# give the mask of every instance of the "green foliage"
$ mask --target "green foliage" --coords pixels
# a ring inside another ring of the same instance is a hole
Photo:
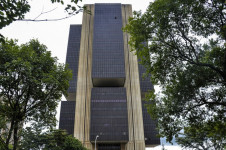
[[[83,147],[81,142],[70,135],[69,135],[63,130],[51,130],[47,132],[41,133],[39,129],[37,128],[32,129],[34,128],[29,127],[28,129],[27,127],[23,134],[23,139],[21,142],[19,150],[41,150],[39,149],[47,150],[88,150],[84,147]]]
[[[36,40],[32,40],[25,44],[17,45],[16,41],[10,40],[6,40],[5,43],[0,45],[0,95],[1,98],[0,103],[0,114],[1,122],[4,121],[3,123],[0,123],[1,130],[4,131],[0,136],[1,141],[4,141],[4,145],[8,145],[13,138],[14,149],[16,149],[19,136],[18,136],[22,129],[23,124],[27,122],[33,121],[37,121],[43,126],[47,126],[50,128],[55,125],[56,121],[55,114],[56,116],[56,109],[57,105],[61,98],[62,94],[67,94],[67,90],[69,86],[69,80],[71,77],[71,72],[65,65],[57,63],[57,58],[51,57],[51,53],[46,50],[46,46],[41,44]],[[7,123],[8,125],[4,124]]]
[[[77,139],[76,139],[70,135],[66,137],[65,142],[63,148],[65,150],[88,150],[84,147],[83,147],[81,142]]]
[[[225,142],[223,138],[221,138],[225,136],[225,129],[226,123],[216,122],[209,122],[205,124],[200,124],[192,125],[189,127],[185,127],[184,130],[184,134],[186,137],[187,138],[182,137],[178,137],[177,139],[177,143],[178,142],[186,147],[191,147],[197,149],[223,149],[224,145],[225,147]],[[205,146],[204,144],[205,142]]]
[[[14,21],[19,19],[23,19],[24,18],[24,14],[28,12],[30,9],[30,5],[29,5],[27,0],[23,0],[19,1],[15,0],[8,1],[10,0],[1,0],[0,9],[0,29],[8,25]]]
[[[158,119],[158,127],[160,136],[166,136],[168,141],[172,140],[174,135],[177,139],[179,144],[185,147],[189,147],[199,149],[210,147],[218,149],[225,147],[226,134],[226,119],[225,115],[226,105],[226,46],[225,42],[226,38],[226,14],[225,10],[226,6],[224,0],[157,0],[151,3],[144,14],[140,12],[134,12],[134,17],[129,19],[129,24],[123,29],[131,35],[130,42],[133,51],[136,51],[137,56],[141,59],[141,63],[147,68],[147,74],[151,73],[151,77],[152,83],[161,87],[161,93],[150,92],[147,96],[147,100],[151,99],[152,104],[147,106],[149,112],[153,118]],[[148,45],[143,45],[144,41],[148,41]]]

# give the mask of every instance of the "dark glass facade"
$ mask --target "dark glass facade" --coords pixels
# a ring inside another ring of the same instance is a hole
[[[94,24],[93,35],[93,45],[92,68],[92,77],[94,86],[123,86],[125,79],[125,71],[124,52],[124,48],[122,26],[121,4],[95,4]]]
[[[73,76],[71,81],[70,79],[68,93],[76,93],[77,79],[78,69],[79,53],[80,49],[81,31],[81,25],[71,25],[70,28],[68,43],[67,51],[66,62],[69,66],[68,67],[72,70]]]
[[[148,90],[153,90],[154,88],[151,82],[150,81],[150,76],[147,76],[147,77],[143,75],[145,72],[145,67],[140,64],[138,64],[139,70],[140,85],[141,93],[144,94],[144,93],[150,91]]]
[[[74,126],[75,110],[75,103],[76,105],[75,101],[62,101],[61,104],[61,111],[60,115],[59,128],[62,129],[66,130],[68,133],[69,134],[73,135],[74,131]]]
[[[148,145],[159,145],[160,143],[160,139],[161,138],[157,137],[158,131],[157,133],[156,126],[157,122],[152,120],[150,116],[147,111],[145,104],[147,104],[147,102],[143,101],[142,102],[142,108],[143,118],[144,130],[145,144]]]
[[[120,144],[98,144],[98,150],[121,150]]]
[[[121,142],[125,141],[124,142],[128,141],[128,121],[127,106],[126,93],[126,89],[122,87],[120,88],[110,88],[104,87],[106,88],[92,88],[91,99],[91,122],[90,137],[90,141],[94,141],[97,134],[98,135],[99,135],[98,141],[102,141]]]

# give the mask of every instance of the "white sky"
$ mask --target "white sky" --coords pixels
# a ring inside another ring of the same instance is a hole
[[[68,43],[69,28],[70,24],[82,24],[82,12],[70,18],[61,21],[47,22],[34,22],[18,21],[14,22],[8,26],[3,28],[0,32],[3,35],[8,38],[18,39],[19,44],[28,42],[32,38],[38,39],[42,44],[46,45],[51,52],[52,52],[52,56],[56,56],[59,60],[60,63],[64,63],[66,59],[67,41]],[[55,9],[55,10],[49,13],[41,15],[38,19],[52,19],[65,17],[68,14],[64,11],[64,7],[59,4],[54,4],[56,5],[51,4],[50,0],[29,0],[30,4],[31,4],[31,8],[30,12],[26,14],[25,19],[35,19],[43,10],[43,12]],[[133,10],[140,10],[145,11],[151,0],[83,0],[83,2],[78,4],[83,5],[83,4],[106,3],[113,3],[132,4]],[[168,150],[179,150],[182,149],[178,146],[164,146]],[[146,150],[162,150],[161,146],[153,148],[146,148]],[[59,118],[59,113],[58,113],[57,117]],[[65,98],[62,99],[65,100]]]

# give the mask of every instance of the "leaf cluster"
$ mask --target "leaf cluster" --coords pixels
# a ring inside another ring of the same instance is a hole
[[[50,130],[46,132],[42,133],[37,127],[33,128],[34,127],[27,127],[25,131],[22,134],[22,140],[19,147],[19,150],[41,150],[39,149],[46,150],[88,150],[84,147],[83,147],[81,142],[75,138],[70,135],[67,134],[65,130]]]
[[[226,107],[226,46],[225,42],[226,38],[225,30],[226,20],[226,5],[224,0],[157,0],[151,3],[144,14],[140,12],[134,12],[134,17],[129,19],[129,23],[123,30],[131,34],[130,43],[132,49],[137,55],[151,76],[152,83],[161,87],[161,93],[150,92],[147,96],[147,100],[151,99],[152,103],[148,105],[148,109],[154,119],[158,119],[158,127],[160,136],[166,136],[168,141],[171,141],[174,136],[178,137],[183,135],[178,142],[186,147],[192,146],[192,142],[197,144],[199,138],[198,134],[203,135],[202,142],[198,142],[199,148],[203,147],[207,141],[211,143],[213,147],[218,148],[216,143],[220,143],[221,148],[224,147],[226,136],[222,133],[226,133],[225,126],[226,119],[225,115]],[[208,130],[211,128],[218,128],[223,126],[222,130]],[[145,42],[149,43],[147,45],[143,44]],[[190,144],[185,144],[185,141]]]
[[[84,9],[86,8],[84,7],[82,7],[79,5],[78,4],[79,1],[81,2],[83,0],[75,0],[71,0],[71,4],[67,4],[66,8],[65,6],[65,11],[68,12],[69,15],[73,14],[77,14],[78,13]],[[60,3],[63,5],[65,4],[64,1],[65,0],[51,0],[52,3],[57,3],[55,2]]]
[[[48,126],[55,126],[56,120],[55,116],[56,114],[56,109],[57,105],[61,98],[62,94],[67,94],[67,90],[69,86],[69,81],[71,77],[71,72],[65,65],[57,63],[57,58],[51,56],[51,52],[46,50],[46,46],[41,44],[36,40],[32,40],[25,44],[17,45],[16,41],[12,40],[6,40],[6,42],[0,45],[0,98],[1,96],[0,105],[0,117],[4,122],[0,124],[1,129],[6,133],[1,135],[1,140],[5,142],[7,146],[14,133],[14,142],[18,140],[18,132],[22,130],[22,125],[30,121],[37,121],[42,124]],[[14,143],[15,148],[16,147],[17,143]],[[7,122],[8,126],[5,126]]]
[[[23,19],[25,13],[29,12],[30,8],[30,6],[27,0],[19,0],[21,1],[14,0],[8,1],[10,0],[1,0],[0,7],[0,29],[8,25],[14,21],[19,19]]]

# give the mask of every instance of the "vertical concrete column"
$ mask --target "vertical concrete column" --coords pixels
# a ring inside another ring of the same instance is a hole
[[[88,5],[91,15],[89,15],[89,31],[88,35],[89,39],[87,45],[88,43],[88,49],[87,58],[88,63],[87,70],[87,92],[86,96],[85,117],[85,130],[84,135],[85,133],[84,146],[87,148],[91,150],[92,148],[92,144],[90,142],[90,119],[91,113],[90,115],[91,95],[91,90],[93,86],[92,83],[92,54],[93,38],[94,16],[95,12],[94,14],[95,5]]]
[[[129,141],[126,145],[126,150],[144,150],[145,148],[144,135],[143,122],[142,109],[142,105],[140,87],[139,77],[138,62],[137,56],[134,54],[135,53],[130,51],[130,48],[128,44],[129,39],[129,35],[126,33],[124,33],[124,43],[125,59],[126,79],[125,86],[127,90],[127,94],[128,114],[128,119],[129,137]],[[132,9],[131,5],[122,5],[122,9],[123,25],[124,26],[128,23],[128,19],[132,16]]]
[[[93,24],[94,6],[92,5],[86,5],[87,9],[91,11],[91,14],[85,13],[83,13],[83,18],[81,36],[80,52],[79,57],[78,75],[77,82],[77,86],[76,105],[75,120],[74,133],[74,137],[75,137],[83,143],[86,147],[91,149],[91,143],[89,142],[90,118],[90,101],[92,84],[91,79],[91,73],[92,51],[93,29]]]
[[[123,33],[124,46],[125,62],[125,67],[126,79],[125,84],[127,95],[127,100],[128,118],[128,125],[129,141],[126,145],[126,150],[134,150],[134,134],[133,118],[132,101],[131,92],[130,79],[130,75],[129,61],[129,52],[127,38],[128,40],[128,35],[127,33]],[[126,5],[122,5],[122,20],[123,26],[124,28],[127,22],[126,17]]]

